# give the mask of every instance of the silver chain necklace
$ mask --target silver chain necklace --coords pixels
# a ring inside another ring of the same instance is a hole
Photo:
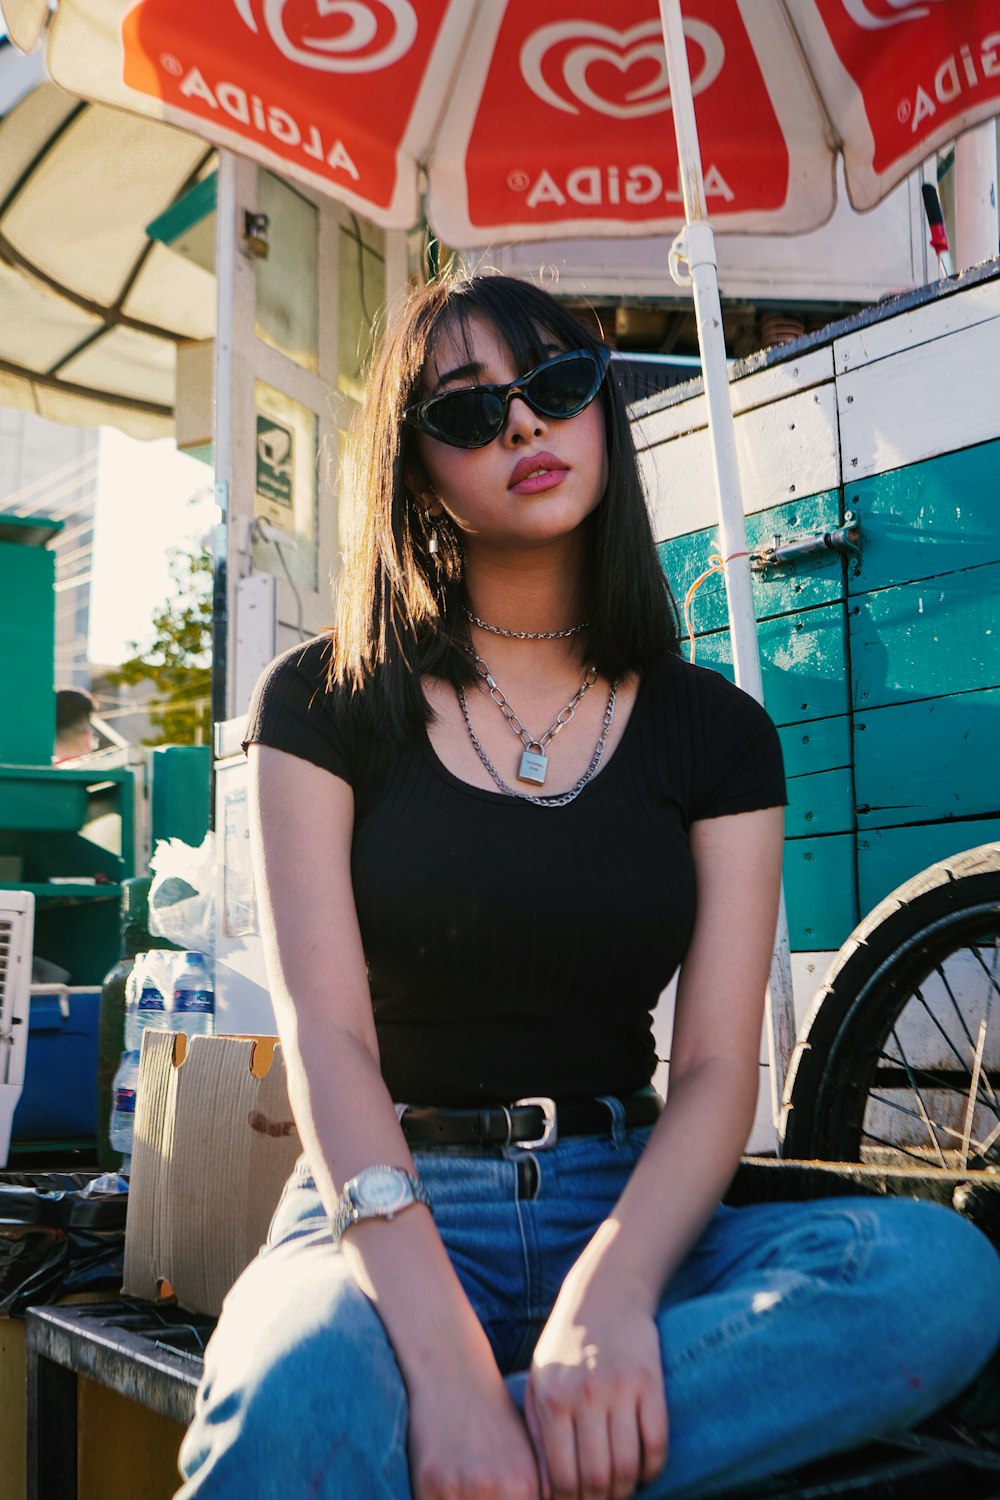
[[[470,737],[479,758],[500,790],[510,796],[543,807],[562,807],[572,802],[595,775],[604,753],[608,735],[614,719],[618,684],[616,679],[612,684],[601,730],[588,768],[573,787],[565,793],[557,796],[537,796],[519,791],[509,786],[488,757],[473,728],[463,684],[458,685],[456,691]]]
[[[568,704],[560,712],[552,724],[541,736],[535,737],[525,728],[491,673],[488,663],[470,646],[477,672],[488,688],[490,696],[524,748],[518,771],[518,780],[541,786],[544,782],[548,767],[548,758],[545,753],[547,746],[574,716],[577,707],[589,689],[597,679],[597,669],[593,665],[587,669],[582,684]]]
[[[496,626],[481,619],[466,608],[464,612],[469,621],[481,629],[496,636],[521,640],[544,641],[570,638],[589,628],[589,621],[559,631],[541,632],[518,631]]]

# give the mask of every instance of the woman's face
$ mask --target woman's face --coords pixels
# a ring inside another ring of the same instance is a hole
[[[427,483],[415,479],[411,488],[434,515],[443,507],[462,535],[467,557],[482,547],[507,550],[549,544],[575,532],[600,503],[607,485],[607,458],[603,414],[599,397],[574,418],[559,420],[537,415],[520,396],[513,396],[501,434],[482,448],[468,450],[452,447],[420,431],[417,435],[418,450]],[[507,384],[526,372],[515,367],[509,350],[487,318],[474,314],[467,327],[441,330],[423,375],[422,398],[478,384]],[[540,337],[546,358],[566,351],[542,330]]]

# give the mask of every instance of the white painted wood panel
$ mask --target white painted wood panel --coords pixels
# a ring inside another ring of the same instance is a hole
[[[733,412],[737,415],[811,388],[833,379],[833,352],[829,345],[741,378],[731,384]],[[633,427],[634,438],[639,449],[666,441],[680,434],[707,426],[707,409],[704,396],[699,395],[643,417]]]
[[[683,434],[704,429],[707,425],[707,405],[703,395],[697,395],[671,405],[638,420],[632,427],[634,441],[639,451],[670,441]]]
[[[831,383],[741,414],[735,424],[745,514],[752,514],[794,499],[834,488],[840,481],[835,388]],[[718,511],[709,435],[706,427],[639,454],[656,539],[660,541],[713,525]]]
[[[1000,364],[1000,318],[994,318],[937,339],[932,346],[920,344],[839,377],[836,382],[845,483],[884,472],[1000,436],[1000,400],[996,377]]]
[[[826,345],[797,356],[789,358],[743,378],[733,384],[733,410],[738,414],[791,395],[806,391],[833,379],[834,372],[832,346]]]
[[[830,951],[803,951],[791,953],[791,961],[796,1031],[800,1033],[816,993],[830,965],[837,955]],[[652,1015],[652,1026],[657,1057],[662,1061],[669,1061],[675,1008],[677,977],[675,976],[661,994]],[[759,1062],[765,1067],[768,1062],[768,1029],[766,1018],[762,1028],[759,1049]]]
[[[993,280],[873,323],[836,341],[834,345],[835,368],[839,375],[992,319],[1000,318],[1000,280]]]

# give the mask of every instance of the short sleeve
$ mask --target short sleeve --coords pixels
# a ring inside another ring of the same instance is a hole
[[[781,748],[776,727],[764,708],[748,694],[713,672],[705,675],[712,680],[708,696],[704,744],[705,753],[699,774],[695,777],[691,821],[786,805],[787,797]]]
[[[322,636],[284,652],[267,667],[256,685],[249,710],[244,750],[251,744],[261,744],[287,752],[331,772],[353,786],[355,782],[355,758],[349,717],[344,711],[342,694],[327,687],[327,670],[331,645],[330,636]]]

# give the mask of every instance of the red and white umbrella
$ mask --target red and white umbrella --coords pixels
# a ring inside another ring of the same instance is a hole
[[[407,228],[419,220],[425,181],[428,221],[445,242],[463,247],[527,238],[664,233],[679,227],[684,218],[662,26],[656,0],[216,0],[58,0],[1,0],[12,41],[30,49],[47,28],[47,64],[55,81],[70,92],[164,119],[330,194],[385,227]],[[938,147],[1000,108],[1000,5],[986,0],[683,0],[683,24],[705,167],[706,200],[717,230],[793,232],[821,225],[834,208],[835,153],[843,152],[848,195],[857,209],[870,207]]]

